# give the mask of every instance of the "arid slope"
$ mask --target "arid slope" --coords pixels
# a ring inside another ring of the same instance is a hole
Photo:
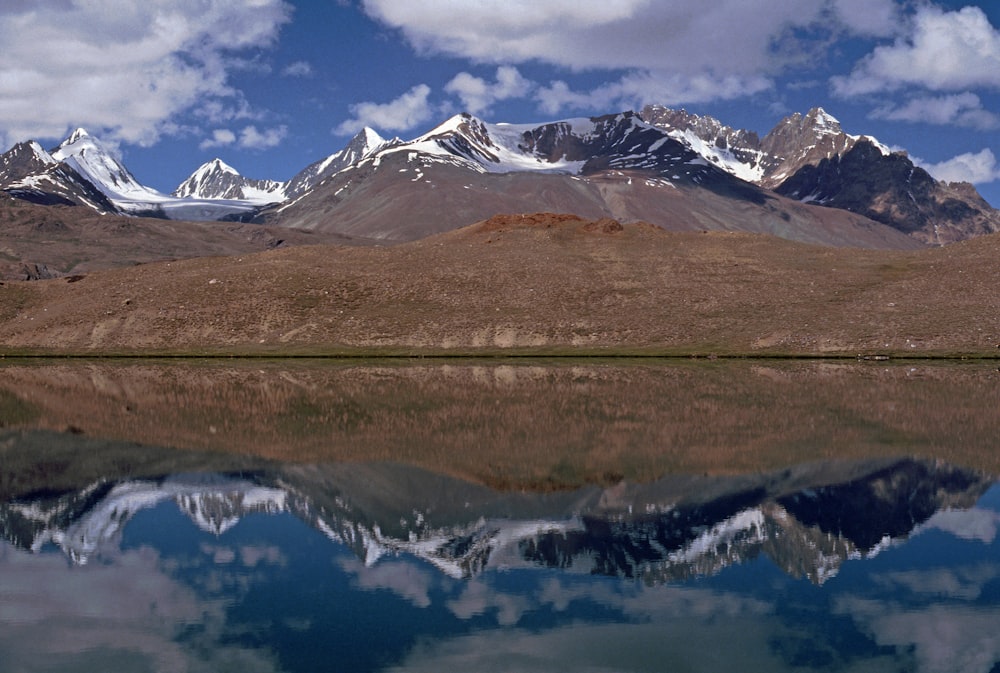
[[[621,225],[613,220],[588,221],[565,215],[498,216],[457,231],[390,248],[306,246],[237,257],[191,259],[94,273],[72,283],[65,279],[28,283],[8,282],[0,288],[0,342],[3,352],[237,354],[499,354],[874,354],[909,355],[1000,354],[1000,237],[992,235],[941,248],[912,251],[876,251],[812,246],[757,234],[668,232],[648,224]]]

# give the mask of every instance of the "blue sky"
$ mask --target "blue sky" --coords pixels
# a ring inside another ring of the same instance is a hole
[[[765,133],[787,114],[822,105],[849,133],[873,135],[889,146],[904,149],[939,178],[972,180],[995,207],[1000,199],[1000,1],[960,2],[934,0],[206,0],[4,0],[0,12],[0,136],[4,149],[30,137],[52,147],[78,125],[116,146],[140,182],[169,192],[203,162],[218,156],[248,177],[286,179],[310,163],[343,147],[355,131],[368,124],[385,136],[414,137],[456,112],[468,110],[489,121],[532,122],[608,113],[658,103],[716,117],[731,125]]]

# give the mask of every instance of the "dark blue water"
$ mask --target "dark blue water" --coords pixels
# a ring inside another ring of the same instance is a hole
[[[5,540],[0,548],[0,668],[9,671],[638,671],[903,671],[991,673],[1000,661],[1000,487],[977,476],[956,486],[954,471],[943,477],[930,467],[897,493],[884,490],[915,470],[908,464],[847,485],[724,500],[740,506],[665,506],[654,514],[539,509],[526,518],[466,515],[460,523],[419,524],[415,512],[433,513],[428,502],[363,512],[344,504],[340,512],[277,482],[226,477],[121,483],[70,512],[66,495],[4,505]],[[884,536],[845,517],[851,505],[835,500],[875,492],[883,501],[868,519],[894,522],[906,513],[905,530],[887,528]],[[922,487],[929,501],[913,504]]]

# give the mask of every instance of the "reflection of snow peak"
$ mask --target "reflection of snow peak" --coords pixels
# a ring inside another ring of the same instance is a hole
[[[735,544],[751,545],[763,543],[767,538],[765,527],[766,522],[764,513],[759,507],[743,511],[728,519],[717,524],[681,549],[668,555],[669,560],[676,563],[692,563],[707,555],[716,553],[722,549],[730,550]]]
[[[994,539],[1000,516],[991,510],[958,508],[972,506],[989,483],[977,475],[909,460],[861,473],[849,468],[845,481],[822,484],[796,474],[794,487],[773,497],[741,478],[733,489],[726,480],[669,479],[650,485],[619,485],[603,491],[592,487],[560,496],[500,493],[399,467],[332,468],[323,480],[322,468],[247,479],[220,475],[183,475],[156,481],[99,482],[78,492],[41,500],[0,505],[0,530],[16,545],[38,551],[51,540],[77,563],[85,563],[94,553],[120,543],[123,526],[140,511],[171,500],[203,531],[220,536],[248,513],[291,513],[352,551],[369,567],[383,557],[404,554],[418,557],[452,577],[473,577],[488,568],[549,567],[566,571],[624,576],[656,584],[709,575],[764,554],[788,573],[821,584],[835,576],[845,560],[869,558],[921,531],[934,527],[968,539]],[[386,500],[367,492],[357,472],[378,484],[398,484],[403,495]],[[714,497],[701,498],[705,486],[717,489]],[[685,493],[698,493],[700,497],[684,499]]]
[[[103,544],[114,543],[118,539],[125,524],[139,511],[153,507],[165,501],[174,500],[199,528],[211,533],[220,534],[234,525],[242,515],[254,512],[277,513],[286,509],[286,494],[280,490],[261,487],[246,481],[221,481],[207,484],[204,480],[177,477],[160,483],[137,481],[118,484],[91,510],[63,530],[48,530],[37,538],[32,546],[37,549],[49,540],[60,546],[76,563],[85,564],[91,555]]]
[[[577,519],[565,522],[545,521],[489,521],[481,520],[470,526],[444,528],[433,531],[425,531],[420,535],[413,533],[407,541],[384,536],[377,525],[370,530],[348,524],[340,534],[323,520],[317,520],[317,526],[329,539],[356,548],[366,566],[371,567],[383,556],[405,553],[426,561],[447,575],[456,579],[473,576],[484,570],[488,563],[496,567],[521,566],[527,565],[518,552],[519,544],[524,540],[544,534],[564,534],[572,530],[583,530],[582,523]]]

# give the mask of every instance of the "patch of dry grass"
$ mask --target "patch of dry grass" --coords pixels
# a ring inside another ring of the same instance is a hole
[[[669,233],[647,224],[616,226],[567,216],[500,217],[457,231],[390,248],[299,247],[240,257],[203,258],[94,273],[75,283],[58,280],[26,284],[10,283],[0,291],[0,342],[5,352],[177,354],[548,354],[887,355],[899,356],[1000,355],[1000,295],[994,288],[1000,273],[1000,236],[988,236],[940,249],[895,252],[818,247],[755,234],[717,233]],[[16,288],[24,304],[13,310],[6,300]]]

